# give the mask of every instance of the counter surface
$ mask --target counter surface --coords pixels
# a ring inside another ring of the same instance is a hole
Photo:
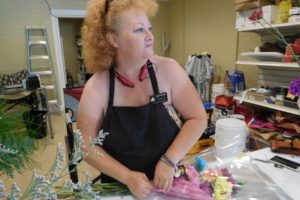
[[[294,200],[299,199],[300,195],[299,183],[300,179],[300,172],[296,172],[286,168],[281,168],[275,167],[273,163],[259,162],[261,161],[252,160],[270,179],[277,184],[280,189],[281,189],[287,194]],[[247,153],[251,158],[255,158],[263,160],[267,160],[271,158],[271,157],[275,155],[279,155],[281,156],[300,163],[300,158],[299,156],[295,156],[280,154],[278,154],[271,152],[270,148],[266,148],[252,152]],[[106,200],[134,200],[135,198],[129,195],[130,196],[124,196],[120,197],[116,196],[112,197],[101,197],[101,199]],[[147,199],[148,200],[152,200],[161,199],[163,198],[158,198],[150,195]],[[177,198],[169,196],[162,199],[167,199],[173,200],[177,199]]]

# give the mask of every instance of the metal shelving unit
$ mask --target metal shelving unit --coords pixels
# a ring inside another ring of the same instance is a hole
[[[292,105],[293,103],[294,102],[282,101],[278,104],[271,104],[264,101],[261,101],[254,98],[252,98],[246,95],[246,96],[243,100],[242,97],[239,95],[237,95],[233,98],[238,101],[238,102],[242,100],[242,102],[248,103],[263,107],[280,111],[292,114],[299,116],[300,116],[300,110],[297,106],[297,104],[295,101],[295,105]]]
[[[278,67],[283,68],[281,67],[292,68],[300,68],[300,65],[296,63],[279,62],[273,62],[257,61],[236,61],[236,64],[239,65],[250,65],[263,66]]]
[[[276,28],[281,32],[284,34],[291,32],[295,32],[300,30],[300,22],[296,22],[292,23],[288,23],[276,24],[272,24],[272,27]],[[242,28],[238,29],[238,32],[255,32],[259,34],[265,34],[269,31],[266,29],[270,29],[272,28],[267,26],[265,27],[264,27],[257,23],[255,26],[256,27],[246,28]]]
[[[289,82],[295,78],[300,77],[300,66],[298,63],[278,62],[277,58],[277,62],[262,60],[253,59],[247,60],[243,60],[237,59],[236,63],[237,65],[258,66],[259,68],[258,85],[271,84],[270,86],[275,86],[277,82],[277,86],[283,86],[287,87]],[[237,29],[239,35],[240,32],[253,32],[259,34],[263,40],[267,38],[270,39],[270,34],[268,30],[273,27],[279,30],[282,34],[287,35],[293,35],[300,32],[300,22],[293,23],[273,24],[272,23],[272,27],[262,27],[259,23],[255,24],[255,27]],[[267,108],[276,110],[300,116],[300,111],[297,105],[297,103],[288,101],[283,101],[276,104],[272,104],[268,103],[264,100],[259,100],[251,95],[246,94],[242,102],[244,102]],[[239,101],[243,98],[239,95],[236,95],[234,98]],[[287,106],[290,103],[296,105]]]

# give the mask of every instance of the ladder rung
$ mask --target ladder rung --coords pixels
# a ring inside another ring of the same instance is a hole
[[[52,90],[55,88],[54,85],[46,85],[48,86],[43,86],[43,88],[45,88],[49,90],[51,89]]]
[[[49,100],[48,103],[51,104],[57,104],[57,100]]]
[[[40,79],[40,83],[43,83],[41,88],[45,91],[45,95],[51,95],[51,100],[46,97],[49,105],[50,106],[46,108],[50,111],[60,111],[58,104],[57,97],[56,89],[55,74],[53,71],[53,64],[49,47],[48,35],[47,30],[45,26],[39,26],[41,25],[34,26],[29,25],[25,27],[26,33],[27,60],[28,64],[28,69],[30,73],[38,75]]]
[[[26,26],[26,29],[30,29],[43,30],[45,29],[45,26]]]
[[[36,74],[41,75],[51,75],[52,73],[52,71],[32,71],[30,72]]]
[[[49,59],[49,56],[43,55],[40,55],[36,56],[30,56],[29,59],[34,60],[45,60]]]
[[[29,41],[29,45],[46,45],[46,41],[41,40],[39,41]]]

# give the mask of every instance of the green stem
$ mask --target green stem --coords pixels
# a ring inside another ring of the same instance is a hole
[[[33,177],[35,176],[32,175],[32,180],[31,178],[30,184],[25,190],[24,194],[22,195],[20,199],[23,200],[24,199],[25,200],[28,196],[32,190],[32,189],[34,185],[34,178]]]
[[[298,57],[295,53],[293,49],[290,46],[286,40],[283,35],[278,29],[278,28],[273,27],[270,23],[263,18],[262,19],[265,23],[266,24],[271,28],[271,30],[258,20],[258,21],[261,25],[264,28],[275,37],[275,38],[284,42],[291,53],[292,55],[293,61],[295,60],[300,66],[300,61]],[[274,32],[270,31],[273,30]]]

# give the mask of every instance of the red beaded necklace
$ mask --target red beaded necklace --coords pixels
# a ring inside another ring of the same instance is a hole
[[[124,86],[133,88],[135,85],[135,83],[126,78],[120,74],[116,71],[114,71],[114,75]],[[147,73],[148,71],[146,63],[140,70],[139,75],[138,74],[139,81],[141,81],[145,78],[148,73]]]

